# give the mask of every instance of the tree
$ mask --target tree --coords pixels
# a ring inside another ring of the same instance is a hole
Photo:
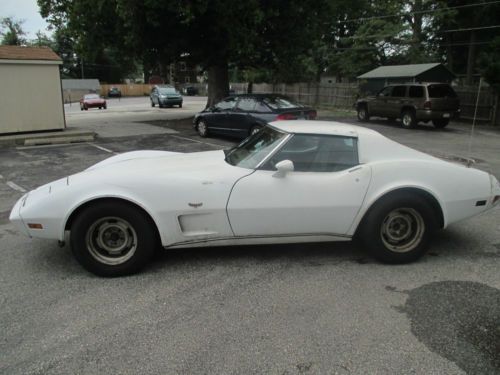
[[[2,37],[1,44],[4,45],[24,45],[26,42],[25,36],[26,34],[22,27],[24,20],[16,20],[12,17],[7,17],[0,19],[0,28]]]

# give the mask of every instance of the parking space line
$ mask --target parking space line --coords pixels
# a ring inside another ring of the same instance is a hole
[[[222,148],[226,147],[226,146],[219,144],[211,143],[209,142],[205,142],[197,140],[190,138],[174,135],[170,135],[170,136],[181,139],[187,140],[198,143],[205,144],[218,147],[218,148]]]
[[[11,181],[7,181],[6,184],[13,189],[21,192],[25,193],[27,190],[22,187]]]
[[[52,144],[44,145],[24,146],[20,146],[16,147],[16,150],[24,150],[37,149],[50,148],[59,147],[78,146],[84,145],[87,143],[70,143],[66,144]]]
[[[118,154],[118,153],[104,147],[97,145],[93,143],[88,142],[87,144],[92,146],[103,151],[114,154]]]

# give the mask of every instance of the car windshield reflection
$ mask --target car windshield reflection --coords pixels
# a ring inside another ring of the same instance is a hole
[[[244,168],[255,169],[265,158],[288,134],[273,128],[266,126],[261,130],[246,139],[233,149],[228,152],[226,156],[226,162],[232,165]]]

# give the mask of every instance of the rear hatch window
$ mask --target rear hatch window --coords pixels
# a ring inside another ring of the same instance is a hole
[[[437,84],[433,85],[428,85],[428,90],[429,98],[455,98],[458,96],[455,92],[452,87],[446,84]]]

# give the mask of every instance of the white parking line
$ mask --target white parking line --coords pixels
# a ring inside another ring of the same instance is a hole
[[[87,144],[85,143],[70,143],[66,144],[51,144],[45,145],[25,146],[20,146],[16,147],[16,150],[25,150],[36,149],[51,148],[58,147],[81,146]]]
[[[197,143],[205,144],[213,146],[220,148],[222,148],[226,147],[226,146],[219,144],[212,143],[208,142],[205,142],[197,140],[190,138],[174,135],[169,135],[176,138],[177,138],[191,141]]]
[[[96,148],[109,153],[118,154],[118,153],[104,147],[96,145],[97,144],[91,143],[87,143],[87,144],[92,146]]]
[[[13,189],[24,193],[24,192],[28,191],[22,187],[11,181],[7,181],[6,184]]]

